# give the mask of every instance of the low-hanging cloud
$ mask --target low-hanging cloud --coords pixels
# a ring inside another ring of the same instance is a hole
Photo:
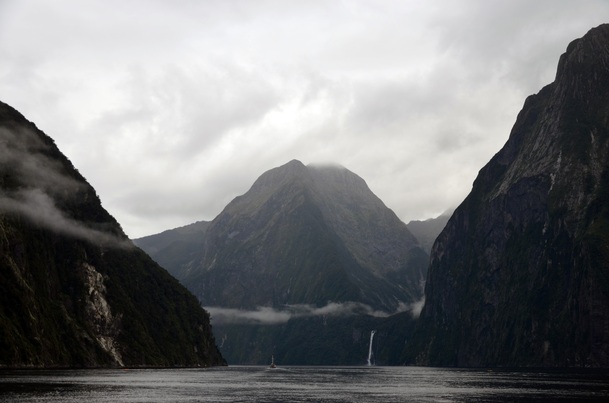
[[[395,312],[387,312],[374,309],[366,304],[350,301],[345,302],[330,302],[324,306],[318,307],[308,304],[299,304],[285,305],[281,308],[265,307],[258,307],[254,310],[248,310],[218,307],[204,307],[211,315],[212,322],[215,324],[240,324],[263,325],[274,325],[286,323],[291,319],[311,317],[348,317],[360,315],[366,315],[376,317],[387,317],[397,313],[410,311],[413,317],[417,318],[423,305],[419,302],[412,304],[401,304]]]
[[[55,232],[105,246],[120,247],[132,247],[131,242],[103,229],[103,224],[89,224],[72,218],[57,206],[57,199],[68,200],[80,191],[85,185],[66,173],[62,163],[51,156],[51,145],[44,142],[42,138],[31,130],[10,130],[0,127],[0,168],[10,177],[11,189],[4,189],[0,195],[0,213],[18,214],[36,224]]]
[[[425,305],[425,296],[424,296],[419,300],[414,302],[408,305],[408,309],[406,310],[410,311],[411,315],[414,319],[418,319],[421,313],[421,312]]]
[[[89,241],[89,242],[106,246],[119,247],[124,248],[133,246],[130,240],[121,239],[110,233],[88,227],[85,223],[68,218],[64,213],[57,208],[52,198],[41,190],[36,188],[23,190],[13,193],[8,196],[0,196],[0,212],[11,213],[16,213],[22,215],[31,221],[39,225],[58,233]]]
[[[11,130],[0,127],[0,165],[14,172],[17,180],[23,187],[38,188],[49,194],[60,194],[66,192],[74,192],[81,189],[83,185],[63,172],[63,168],[60,161],[50,157],[51,145],[44,142],[40,136],[28,129]]]

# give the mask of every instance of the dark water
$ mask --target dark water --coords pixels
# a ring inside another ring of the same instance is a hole
[[[499,371],[405,367],[284,367],[271,370],[265,367],[233,366],[224,368],[165,370],[65,370],[43,371],[0,371],[0,402],[243,402],[486,402],[551,401],[609,401],[609,372],[593,371],[566,372],[562,371]]]

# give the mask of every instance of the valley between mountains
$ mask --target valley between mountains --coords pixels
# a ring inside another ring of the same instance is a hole
[[[560,59],[555,81],[527,99],[505,146],[482,168],[466,200],[448,217],[406,226],[369,190],[362,179],[342,167],[314,167],[294,161],[263,174],[247,193],[233,200],[213,222],[196,224],[135,241],[194,293],[215,318],[214,330],[228,362],[263,363],[271,350],[283,362],[298,364],[363,364],[371,331],[377,330],[375,354],[378,363],[453,366],[584,366],[603,367],[609,365],[609,120],[609,25],[601,25],[571,43]],[[409,228],[422,238],[418,241]]]
[[[272,354],[279,365],[415,365],[469,367],[609,368],[609,26],[605,23],[569,44],[558,65],[555,81],[526,99],[505,145],[480,171],[467,198],[453,211],[428,221],[405,224],[368,187],[363,178],[339,165],[306,165],[296,159],[261,174],[246,193],[233,199],[212,222],[203,221],[130,241],[117,221],[103,207],[94,189],[55,145],[53,140],[12,107],[0,102],[0,368],[201,367],[234,364],[269,364]]]
[[[280,362],[296,364],[362,364],[365,360],[366,344],[373,326],[381,326],[392,313],[409,312],[408,323],[421,307],[429,256],[403,222],[372,193],[363,179],[341,166],[306,166],[294,160],[261,175],[248,192],[236,198],[210,223],[201,222],[134,241],[187,287],[212,314],[216,335],[221,341],[223,355],[232,363],[264,364],[271,351]],[[379,331],[377,338],[389,337],[387,332]]]

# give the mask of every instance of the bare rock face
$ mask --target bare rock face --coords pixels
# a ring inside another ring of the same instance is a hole
[[[421,315],[416,340],[409,349],[409,359],[420,364],[466,366],[609,366],[609,25],[601,25],[570,44],[560,60],[555,81],[527,99],[506,144],[480,172],[469,195],[455,212],[432,248],[426,292],[426,304]]]
[[[11,107],[0,102],[0,367],[105,367],[128,366],[205,366],[225,364],[216,347],[207,313],[201,308],[196,298],[142,251],[129,241],[116,221],[102,206],[94,190],[57,148],[52,140]]]

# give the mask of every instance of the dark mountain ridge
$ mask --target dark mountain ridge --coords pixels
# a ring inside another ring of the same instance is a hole
[[[609,90],[609,25],[601,25],[571,43],[560,59],[555,81],[527,99],[506,144],[480,172],[469,195],[457,209],[433,246],[426,289],[426,303],[419,321],[416,340],[408,348],[408,359],[419,364],[448,366],[609,366]]]
[[[161,233],[140,238],[133,240],[134,244],[142,249],[160,265],[168,270],[176,279],[181,280],[191,271],[192,265],[187,263],[197,261],[201,256],[201,248],[205,234],[210,223],[209,221],[199,221],[194,223],[177,228],[164,231]]]
[[[52,140],[10,106],[0,102],[0,367],[102,367],[125,366],[205,366],[225,364],[215,345],[208,314],[200,306],[196,298],[138,248],[129,241],[116,221],[102,206],[94,190],[57,148]]]
[[[167,269],[192,291],[214,315],[214,330],[223,354],[231,364],[263,364],[268,362],[271,352],[282,365],[365,365],[371,329],[377,329],[378,363],[396,363],[399,356],[391,353],[401,349],[404,339],[412,330],[414,322],[410,313],[402,313],[399,320],[386,316],[391,313],[410,309],[421,299],[428,257],[402,221],[372,193],[362,178],[340,166],[306,166],[295,159],[260,176],[245,194],[236,198],[208,225],[198,244],[176,253],[182,243],[175,241],[162,249]],[[145,249],[157,238],[147,237],[148,244],[134,241]],[[235,322],[234,315],[247,319]]]
[[[411,233],[415,236],[421,245],[422,248],[428,253],[430,253],[434,242],[439,234],[441,233],[453,212],[452,209],[434,218],[430,218],[425,220],[413,220],[407,223],[407,227]]]
[[[405,225],[370,190],[363,179],[342,167],[306,166],[296,160],[266,172],[255,182],[247,193],[234,199],[208,226],[202,240],[199,260],[190,260],[166,269],[181,275],[180,280],[197,295],[204,305],[252,309],[259,306],[282,306],[288,304],[308,304],[323,305],[329,302],[354,301],[368,304],[376,309],[395,310],[403,304],[421,299],[427,256]]]

